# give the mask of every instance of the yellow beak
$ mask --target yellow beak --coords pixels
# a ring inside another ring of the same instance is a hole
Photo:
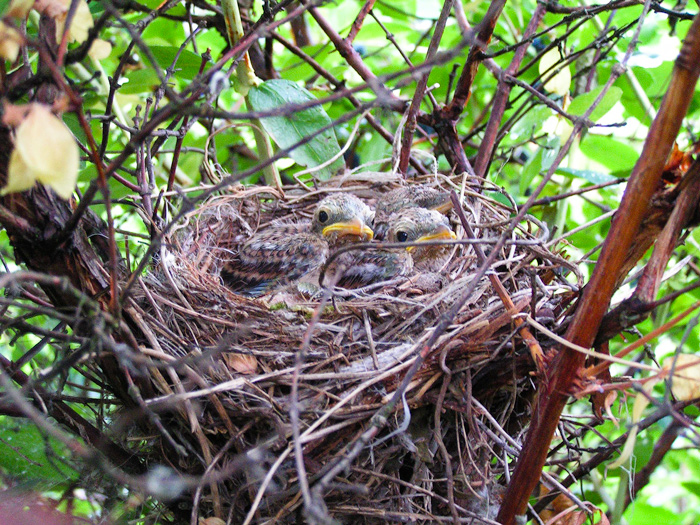
[[[416,240],[417,243],[440,240],[454,240],[457,238],[455,234],[449,227],[445,226],[440,226],[430,234],[421,237]],[[419,246],[409,246],[406,250],[410,252]]]
[[[326,236],[333,232],[338,232],[338,236],[354,236],[359,238],[362,240],[370,241],[374,238],[374,233],[372,229],[365,225],[361,219],[357,218],[347,222],[338,222],[325,227],[322,231],[322,235]]]
[[[452,201],[449,198],[448,201],[442,204],[432,208],[431,209],[435,210],[443,214],[445,214],[450,211],[453,207]]]

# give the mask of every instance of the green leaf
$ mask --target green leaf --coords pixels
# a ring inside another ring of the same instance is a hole
[[[539,133],[544,123],[552,114],[552,110],[544,106],[538,106],[529,111],[521,118],[517,120],[511,130],[504,138],[502,144],[507,145],[518,144],[524,140],[528,140]],[[511,112],[504,117],[510,118]]]
[[[176,71],[175,76],[182,79],[191,80],[198,74],[202,62],[202,58],[196,54],[190,51],[181,49],[175,46],[151,46],[150,49],[156,59],[163,70],[169,67],[173,66],[173,62],[177,56],[177,61],[174,66]]]
[[[360,156],[360,164],[364,164],[382,159],[391,158],[391,145],[384,140],[375,133],[371,134],[369,139],[362,140],[358,146],[357,151]]]
[[[631,170],[639,158],[639,153],[632,147],[607,136],[588,134],[580,144],[581,151],[589,158],[601,164],[609,169],[612,173],[622,173],[628,175]]]
[[[677,514],[670,510],[665,508],[652,506],[646,503],[637,502],[628,508],[624,514],[625,519],[631,524],[636,525],[657,525],[661,523],[679,523]]]
[[[698,482],[694,482],[688,481],[686,482],[681,482],[681,486],[682,486],[689,492],[694,494],[698,496],[700,496],[700,483]]]
[[[160,83],[158,76],[152,68],[145,68],[131,72],[125,77],[129,80],[119,88],[119,93],[123,95],[132,94],[151,93]]]
[[[600,184],[616,180],[616,177],[597,171],[591,170],[582,170],[570,168],[559,168],[556,173],[580,178],[585,180],[594,184]]]
[[[286,115],[263,118],[261,122],[265,130],[280,148],[286,149],[293,146],[303,139],[313,134],[320,129],[332,123],[323,107],[317,106]],[[275,79],[263,83],[259,86],[251,89],[248,95],[248,99],[251,109],[255,111],[270,111],[294,104],[302,104],[315,99],[312,94],[295,83],[282,79]],[[328,129],[290,152],[290,157],[299,164],[312,168],[322,164],[339,153],[340,149],[334,130]],[[345,164],[342,157],[315,173],[320,180],[328,179]]]
[[[77,478],[77,472],[68,467],[65,462],[57,461],[56,458],[69,458],[70,454],[64,445],[50,438],[44,438],[33,424],[27,422],[13,421],[9,418],[2,416],[0,427],[0,441],[3,445],[0,449],[0,472],[19,480],[40,482],[44,481],[52,483],[64,483]]]
[[[567,111],[571,114],[580,116],[584,114],[591,106],[605,86],[601,86],[584,94],[578,96],[572,100]],[[620,99],[622,95],[622,91],[620,88],[613,86],[607,92],[599,104],[592,113],[589,118],[591,121],[596,122],[606,114]]]
[[[541,172],[542,168],[542,148],[538,148],[536,152],[528,161],[524,167],[520,178],[519,191],[519,195],[526,195],[526,190],[530,185],[535,176]]]

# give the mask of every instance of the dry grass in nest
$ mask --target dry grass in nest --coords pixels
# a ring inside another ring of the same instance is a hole
[[[328,301],[289,293],[282,304],[270,306],[271,298],[252,299],[234,294],[219,282],[218,273],[237,244],[272,221],[309,217],[316,202],[331,191],[351,191],[371,204],[378,195],[399,184],[397,178],[372,174],[321,184],[313,191],[290,188],[280,200],[268,189],[237,188],[202,205],[168,240],[156,269],[142,281],[141,297],[130,308],[148,336],[144,351],[167,366],[153,376],[161,397],[150,406],[170,415],[171,439],[197,452],[173,459],[175,466],[195,474],[226,470],[227,465],[237,465],[217,484],[212,482],[197,505],[204,516],[213,508],[228,512],[232,523],[243,523],[245,515],[254,523],[295,522],[302,506],[293,437],[296,430],[303,452],[304,476],[312,488],[348,451],[348,447],[378,421],[372,419],[394,392],[442,316],[463,295],[479,266],[473,244],[457,244],[439,279],[419,275],[364,290],[340,290]],[[535,220],[526,220],[514,231],[492,268],[515,306],[510,313],[484,276],[431,350],[382,432],[323,490],[322,499],[312,498],[316,511],[347,523],[450,519],[455,511],[461,516],[494,517],[500,491],[496,478],[503,473],[500,450],[516,441],[529,419],[529,402],[536,383],[534,359],[512,320],[528,314],[555,330],[573,288],[559,270],[574,268],[546,248],[547,232]],[[513,210],[499,202],[505,200],[494,186],[478,193],[479,182],[434,177],[416,182],[464,189],[463,210],[478,238],[494,241],[507,229]],[[460,240],[465,236],[454,210],[450,218]]]

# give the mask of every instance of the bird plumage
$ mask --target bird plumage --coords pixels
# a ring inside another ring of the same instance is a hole
[[[388,227],[385,241],[396,243],[407,243],[407,248],[390,248],[359,250],[354,250],[341,254],[333,263],[333,267],[328,269],[328,273],[341,275],[337,282],[338,286],[351,288],[361,286],[410,274],[414,268],[430,270],[442,263],[449,250],[447,246],[420,246],[421,243],[444,240],[455,240],[456,236],[450,227],[448,219],[437,211],[416,207],[404,209],[392,215],[388,220]]]
[[[443,191],[424,185],[408,185],[393,190],[381,196],[377,201],[373,226],[375,238],[380,240],[385,238],[390,225],[390,217],[402,210],[410,208],[422,208],[435,210],[441,213],[447,213],[453,206],[448,192]]]
[[[373,233],[368,224],[373,214],[366,204],[352,194],[340,193],[323,199],[317,206],[312,221],[293,224],[274,225],[254,235],[240,247],[234,257],[221,271],[221,277],[225,284],[234,290],[245,295],[259,296],[276,286],[283,285],[296,280],[317,269],[325,262],[331,249],[348,242],[355,242],[373,239]]]

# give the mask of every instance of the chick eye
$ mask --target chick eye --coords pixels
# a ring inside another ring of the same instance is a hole
[[[321,210],[318,215],[318,218],[319,222],[323,224],[323,223],[327,222],[329,218],[328,214],[325,210]]]
[[[397,231],[396,237],[397,241],[402,243],[407,241],[408,239],[408,234],[404,231],[399,231],[398,233]]]

